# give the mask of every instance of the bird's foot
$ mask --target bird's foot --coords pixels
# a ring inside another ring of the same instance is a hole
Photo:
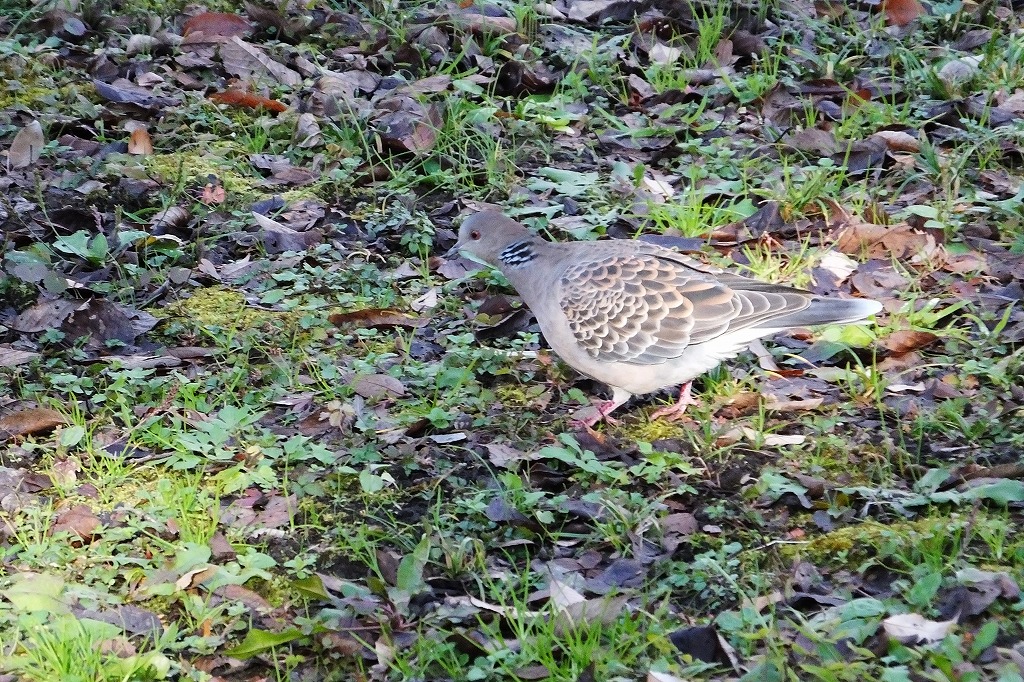
[[[571,428],[576,429],[591,429],[599,422],[604,421],[611,425],[619,425],[619,421],[610,417],[610,412],[621,404],[613,400],[607,400],[605,401],[598,401],[591,405],[580,409],[574,414],[574,418],[570,423]]]
[[[670,421],[675,421],[680,420],[686,417],[686,408],[692,405],[699,405],[700,401],[691,395],[691,382],[687,382],[682,388],[678,399],[675,403],[655,410],[650,416],[650,420],[661,419],[666,419]]]

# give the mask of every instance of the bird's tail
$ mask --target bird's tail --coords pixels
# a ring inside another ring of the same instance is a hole
[[[876,301],[863,299],[814,298],[807,308],[779,317],[775,317],[765,321],[763,326],[782,329],[796,327],[811,326],[834,323],[848,323],[857,321],[879,312],[882,308],[882,304]]]

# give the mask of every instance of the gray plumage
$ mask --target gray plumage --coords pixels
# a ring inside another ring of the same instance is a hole
[[[793,327],[857,321],[881,310],[881,304],[872,300],[824,298],[802,290],[755,280],[718,269],[666,248],[635,240],[550,243],[495,210],[470,215],[461,225],[458,242],[449,253],[461,252],[500,270],[533,312],[549,345],[569,366],[613,388],[613,400],[600,409],[602,417],[635,394],[641,394],[688,382],[744,349],[752,341]]]

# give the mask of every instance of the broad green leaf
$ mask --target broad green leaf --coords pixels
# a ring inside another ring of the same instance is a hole
[[[932,572],[917,580],[913,585],[907,596],[908,601],[917,606],[924,607],[930,605],[938,590],[942,583],[942,574],[937,572]]]
[[[68,613],[68,606],[59,598],[65,586],[64,580],[56,576],[45,574],[37,574],[27,573],[14,576],[14,583],[0,594],[12,603],[16,612],[44,612],[50,615]]]
[[[429,557],[430,545],[430,539],[428,535],[424,534],[413,552],[403,557],[399,564],[397,572],[397,587],[411,595],[421,591],[424,585],[423,572]]]
[[[935,491],[939,486],[949,478],[949,470],[942,468],[937,468],[928,470],[914,485],[913,488],[916,492],[926,493]]]
[[[332,601],[331,596],[324,587],[322,579],[317,575],[311,575],[305,578],[293,581],[292,585],[295,590],[299,592],[302,596],[313,599],[318,599],[324,601]]]
[[[994,482],[983,484],[960,493],[964,499],[990,500],[1001,505],[1007,505],[1012,502],[1024,502],[1024,482],[1010,479],[1002,479]]]
[[[78,425],[72,425],[62,429],[60,436],[60,445],[66,448],[75,446],[80,443],[86,434],[86,430],[84,426]]]
[[[245,638],[239,645],[224,652],[228,656],[241,659],[245,659],[265,652],[282,645],[306,637],[301,631],[296,629],[291,629],[276,633],[252,628],[247,634]]]

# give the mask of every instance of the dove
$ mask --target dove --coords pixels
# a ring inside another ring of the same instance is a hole
[[[532,312],[549,347],[571,368],[611,387],[612,399],[596,403],[596,414],[578,421],[589,427],[603,419],[633,396],[683,385],[677,405],[657,411],[652,417],[681,414],[689,403],[692,380],[742,351],[753,341],[798,327],[859,321],[882,310],[881,303],[868,299],[823,297],[807,291],[738,275],[706,264],[668,248],[627,238],[593,241],[548,242],[497,210],[471,214],[461,225],[457,242],[445,257],[461,254],[500,270]]]

